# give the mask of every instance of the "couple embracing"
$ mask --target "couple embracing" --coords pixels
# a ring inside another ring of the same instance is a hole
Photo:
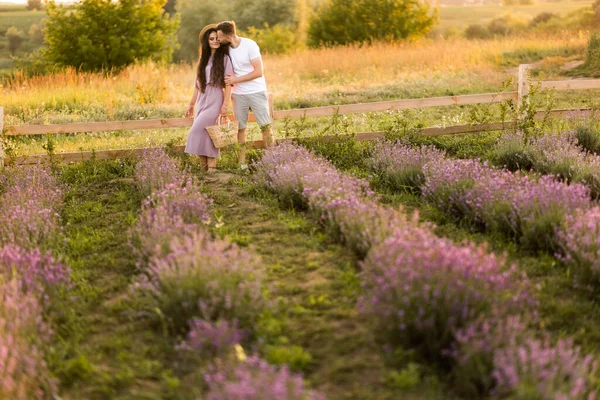
[[[263,74],[263,65],[259,47],[252,39],[238,37],[234,21],[227,21],[204,27],[200,34],[200,55],[198,63],[195,89],[185,118],[194,117],[194,121],[188,136],[185,152],[199,156],[204,169],[210,172],[216,171],[216,160],[220,152],[214,145],[205,127],[213,125],[218,118],[227,118],[230,98],[232,98],[234,114],[239,123],[238,140],[241,145],[239,160],[242,169],[246,169],[245,152],[246,130],[249,110],[252,110],[261,129],[265,146],[271,146],[273,139],[266,84]]]

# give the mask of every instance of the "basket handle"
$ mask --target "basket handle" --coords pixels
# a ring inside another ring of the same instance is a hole
[[[221,125],[223,124],[223,120],[224,118],[227,122],[228,125],[231,121],[227,115],[225,115],[219,114],[216,121],[216,125]]]

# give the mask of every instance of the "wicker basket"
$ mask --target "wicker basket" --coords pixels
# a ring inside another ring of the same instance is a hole
[[[238,121],[230,121],[228,118],[226,123],[221,123],[221,118],[217,118],[216,125],[208,126],[206,128],[211,139],[212,139],[213,143],[216,148],[222,148],[237,142],[237,138],[238,128],[239,124]]]

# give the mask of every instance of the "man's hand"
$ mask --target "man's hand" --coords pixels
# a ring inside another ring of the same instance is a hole
[[[185,118],[191,118],[193,116],[194,106],[195,105],[189,105],[185,114]]]
[[[225,77],[225,83],[228,85],[232,86],[236,83],[238,83],[238,81],[236,77],[230,74]]]

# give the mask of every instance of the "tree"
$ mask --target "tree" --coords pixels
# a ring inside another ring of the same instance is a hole
[[[294,13],[296,6],[296,0],[233,0],[231,6],[231,19],[235,20],[236,24],[239,29],[245,30],[251,27],[260,28],[266,24],[270,26],[274,26],[278,24],[288,25],[292,25],[295,17]]]
[[[8,48],[12,56],[15,56],[16,52],[21,45],[25,37],[24,32],[13,26],[8,29],[6,33],[6,37],[8,41]]]
[[[163,5],[163,10],[167,13],[172,16],[176,13],[177,0],[167,0],[164,6]]]
[[[592,10],[594,11],[596,21],[599,22],[600,22],[600,0],[596,0],[593,4],[592,6]]]
[[[430,31],[437,19],[437,9],[432,10],[429,4],[416,0],[330,0],[322,5],[310,23],[308,44],[313,47],[324,45],[348,44],[390,39],[395,40],[421,36]]]
[[[56,5],[52,0],[48,5],[45,34],[48,47],[43,53],[48,61],[65,66],[73,66],[86,71],[117,70],[135,62],[149,59],[166,62],[170,60],[176,44],[175,34],[179,23],[178,19],[171,19],[169,15],[163,13],[164,0],[81,0],[74,8],[68,10],[61,5]]]
[[[29,10],[42,10],[42,0],[27,0],[27,4],[26,8]]]
[[[228,19],[228,9],[224,3],[218,4],[213,0],[179,0],[177,6],[180,12],[181,26],[177,34],[180,47],[176,52],[174,56],[176,60],[180,61],[195,62],[198,58],[199,38],[199,34],[203,27],[211,23],[216,23]]]
[[[196,61],[198,57],[199,35],[202,28],[211,23],[216,23],[226,20],[234,20],[239,31],[247,32],[250,27],[261,29],[265,24],[278,29],[295,28],[295,16],[296,0],[233,0],[229,2],[220,2],[212,0],[177,0],[177,8],[181,18],[181,26],[178,33],[179,48],[174,55],[174,59],[190,62]]]
[[[584,67],[592,71],[596,71],[596,75],[600,69],[600,36],[595,33],[593,33],[588,41],[588,45],[586,51],[586,55]]]
[[[28,34],[28,35],[34,43],[38,44],[38,45],[43,43],[44,42],[44,38],[42,30],[39,25],[35,24],[32,24],[29,29]]]

